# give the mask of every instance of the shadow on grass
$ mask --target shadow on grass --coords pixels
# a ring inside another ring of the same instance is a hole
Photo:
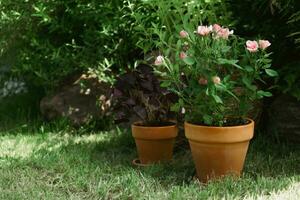
[[[250,146],[249,151],[245,165],[244,173],[242,178],[236,181],[230,178],[230,177],[222,181],[217,181],[201,189],[204,190],[213,191],[217,194],[222,195],[229,191],[242,195],[248,192],[252,195],[260,193],[267,194],[275,190],[282,190],[288,187],[293,182],[291,180],[300,181],[300,165],[300,152],[298,146],[286,143],[279,144],[261,135],[254,139]],[[194,174],[194,167],[190,152],[188,149],[177,151],[174,156],[174,160],[168,164],[155,165],[150,167],[142,168],[134,168],[131,164],[131,160],[137,156],[133,140],[129,134],[125,135],[120,135],[108,141],[98,143],[90,152],[90,161],[98,165],[104,162],[112,168],[116,167],[120,169],[124,172],[134,170],[145,177],[154,178],[156,182],[167,188],[174,186],[180,186],[184,185],[195,184],[195,181],[192,179]],[[78,146],[69,146],[68,149],[74,152]],[[87,149],[87,145],[80,148]]]
[[[165,164],[155,165],[143,168],[137,168],[132,166],[131,162],[137,155],[134,142],[129,131],[111,131],[113,132],[85,135],[73,135],[62,133],[52,133],[37,135],[31,137],[27,135],[27,140],[21,135],[17,136],[19,141],[10,147],[21,152],[19,154],[26,152],[23,147],[27,146],[33,149],[27,151],[24,157],[17,157],[18,151],[14,154],[7,153],[0,156],[0,160],[4,159],[10,163],[9,166],[20,167],[26,166],[38,171],[50,171],[54,174],[64,174],[67,180],[77,179],[76,183],[79,188],[82,183],[78,180],[85,179],[85,182],[97,184],[99,180],[108,185],[115,181],[120,181],[123,185],[115,186],[124,189],[127,181],[138,182],[149,181],[149,185],[155,184],[167,191],[177,188],[184,193],[185,189],[190,188],[195,188],[195,191],[204,193],[208,196],[210,195],[222,197],[227,194],[238,197],[247,195],[268,194],[275,190],[282,190],[286,188],[295,181],[300,182],[300,169],[299,165],[300,161],[300,155],[299,146],[286,143],[279,144],[274,142],[265,136],[260,135],[252,141],[246,161],[244,173],[242,178],[238,180],[234,180],[229,177],[221,181],[216,181],[211,183],[206,186],[200,185],[192,179],[194,172],[194,166],[190,153],[188,149],[183,149],[177,150],[171,163]],[[13,135],[11,138],[2,137],[0,141],[4,144],[5,140],[12,140]],[[139,183],[131,183],[138,189]],[[22,148],[17,146],[22,144]]]

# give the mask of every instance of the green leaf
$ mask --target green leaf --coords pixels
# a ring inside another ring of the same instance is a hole
[[[181,40],[178,40],[177,43],[176,47],[177,47],[178,50],[182,45],[182,44]]]
[[[278,76],[278,74],[275,70],[269,69],[265,69],[265,71],[269,76],[274,77]]]
[[[194,59],[190,57],[187,57],[182,60],[188,65],[192,65],[196,62],[195,61]]]
[[[270,53],[268,53],[263,56],[266,58],[273,54],[272,52]],[[269,59],[270,61],[272,60],[270,59]]]
[[[204,115],[203,118],[205,124],[207,125],[211,125],[213,121],[213,118],[212,117],[208,115]]]
[[[272,67],[271,66],[271,64],[267,64],[262,67],[265,69]]]
[[[220,85],[216,85],[216,88],[221,91],[225,91],[226,92],[233,97],[238,101],[240,101],[238,97],[236,95],[226,88],[226,86],[222,84],[218,84]]]
[[[184,101],[181,99],[179,99],[178,103],[180,107],[184,106]]]
[[[229,46],[225,46],[220,50],[224,53],[226,53],[232,48]]]
[[[43,76],[40,72],[36,71],[34,71],[35,75],[36,75],[40,78],[46,78],[44,77]]]
[[[171,111],[175,112],[179,112],[180,110],[180,106],[177,102],[176,104],[173,104],[170,109]]]
[[[247,88],[253,91],[254,91],[258,88],[256,86],[251,84],[251,80],[250,80],[246,77],[245,76],[242,78],[242,82],[246,85]]]
[[[223,103],[222,99],[218,96],[216,95],[212,95],[214,99],[216,102],[217,103],[223,104]]]
[[[209,91],[209,88],[207,88],[205,92],[208,97],[210,93]]]
[[[254,71],[253,67],[249,66],[246,66],[244,67],[247,72],[253,72]]]
[[[165,81],[161,83],[161,87],[169,87],[171,84],[171,82],[169,81]]]
[[[262,98],[263,97],[271,97],[272,95],[272,93],[260,90],[257,92],[257,95]]]
[[[217,61],[219,64],[234,64],[238,63],[238,60],[232,60],[220,58],[218,58]]]
[[[239,60],[231,60],[220,58],[218,60],[217,58],[217,63],[220,64],[227,64],[235,66],[236,68],[243,69],[241,66],[237,65],[238,61]]]

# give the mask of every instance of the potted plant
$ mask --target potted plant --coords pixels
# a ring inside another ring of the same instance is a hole
[[[195,30],[188,24],[184,24],[185,30],[180,31],[178,35],[178,40],[175,44],[171,44],[166,54],[157,57],[155,64],[155,70],[163,79],[162,86],[166,87],[178,95],[178,101],[172,106],[172,110],[185,113],[185,134],[189,141],[197,173],[197,177],[203,182],[229,174],[240,176],[243,167],[249,143],[254,134],[254,121],[246,116],[256,100],[273,95],[269,92],[262,89],[265,84],[264,78],[277,76],[277,72],[271,69],[270,53],[266,52],[267,47],[271,45],[268,40],[246,41],[244,39],[234,35],[232,31],[217,24],[210,26],[200,26]],[[167,56],[169,52],[176,52],[176,56]]]
[[[163,161],[167,161],[172,159],[174,142],[178,132],[176,123],[169,119],[173,118],[170,107],[172,100],[176,100],[176,96],[164,88],[160,87],[160,82],[153,73],[152,67],[145,65],[139,65],[136,69],[121,76],[117,81],[114,88],[113,97],[114,102],[117,102],[115,106],[116,118],[116,122],[127,122],[131,123],[132,132],[137,148],[139,159],[133,160],[134,164],[146,165]]]

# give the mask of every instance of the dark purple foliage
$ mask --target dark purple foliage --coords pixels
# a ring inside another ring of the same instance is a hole
[[[154,74],[152,67],[145,65],[139,65],[135,70],[122,75],[117,79],[113,92],[113,98],[115,115],[115,119],[117,123],[126,122],[131,122],[137,120],[142,121],[143,124],[148,125],[158,125],[170,120],[174,115],[170,111],[170,106],[172,102],[176,101],[176,95],[175,95],[164,88],[160,87],[160,82]]]

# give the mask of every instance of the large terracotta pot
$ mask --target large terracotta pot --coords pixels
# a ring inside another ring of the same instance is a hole
[[[190,146],[197,173],[197,177],[200,181],[205,183],[209,180],[219,178],[225,175],[229,175],[240,176],[243,167],[249,144],[249,142],[253,136],[254,132],[254,121],[249,119],[249,123],[245,125],[226,127],[215,127],[195,125],[185,122],[185,134],[189,141]]]
[[[159,127],[148,127],[140,125],[141,124],[137,122],[132,125],[132,134],[135,139],[136,144],[140,162],[142,164],[149,164],[158,162],[171,160],[173,155],[173,149],[176,137],[178,133],[178,129],[175,123],[171,125]]]

